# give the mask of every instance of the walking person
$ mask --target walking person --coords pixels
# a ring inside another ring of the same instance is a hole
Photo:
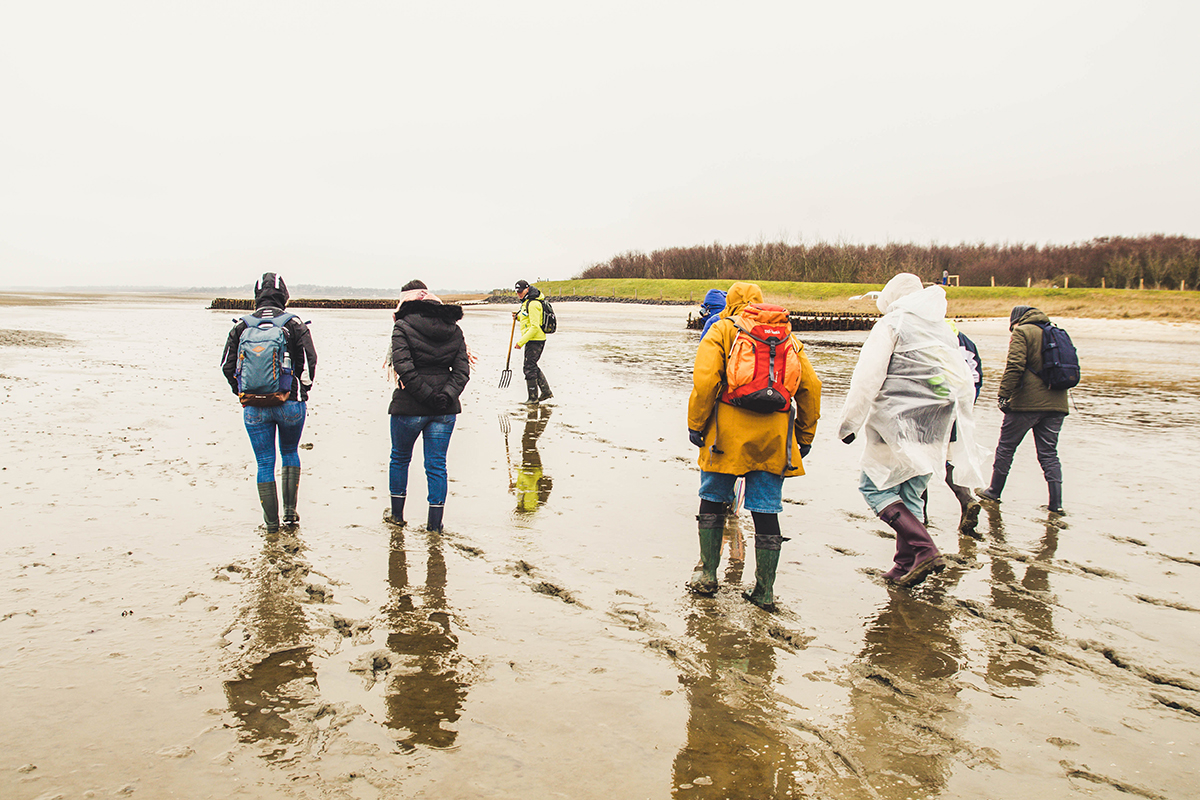
[[[1005,368],[998,392],[998,404],[1004,415],[994,459],[990,485],[977,493],[982,499],[999,503],[1017,448],[1027,434],[1032,431],[1038,459],[1048,486],[1048,509],[1054,513],[1063,513],[1062,496],[1062,468],[1057,452],[1057,444],[1064,421],[1069,412],[1068,389],[1051,389],[1038,375],[1043,366],[1043,327],[1051,324],[1048,316],[1038,309],[1026,306],[1015,306],[1010,313],[1010,341]]]
[[[516,294],[521,302],[521,308],[514,314],[520,324],[521,334],[514,346],[515,349],[524,349],[523,371],[528,391],[526,404],[534,405],[553,397],[550,387],[538,363],[545,349],[546,335],[543,326],[545,307],[540,290],[523,280],[518,280],[515,285]]]
[[[742,596],[769,612],[775,609],[774,586],[783,538],[778,517],[782,510],[783,479],[804,474],[802,459],[811,449],[820,412],[821,383],[803,350],[803,344],[791,332],[786,309],[765,305],[760,287],[751,283],[735,283],[728,291],[725,309],[701,341],[696,353],[687,422],[690,441],[700,449],[698,461],[701,471],[698,529],[701,563],[686,585],[689,590],[700,595],[715,595],[727,503],[733,503],[736,478],[745,477],[745,508],[751,512],[755,530],[755,586]]]
[[[948,447],[957,478],[968,482],[978,477],[978,466],[974,458],[973,382],[953,331],[946,324],[946,294],[941,286],[924,287],[918,276],[902,272],[887,282],[876,303],[883,316],[876,322],[861,349],[839,423],[838,438],[850,445],[862,429],[866,440],[859,488],[870,508],[896,533],[896,550],[893,566],[882,577],[902,587],[915,585],[945,567],[941,555],[920,518],[923,495],[933,474],[945,470]],[[951,427],[957,425],[955,442],[950,441]]]
[[[974,536],[981,506],[974,494],[969,488],[955,482],[954,467],[948,460],[945,465],[945,482],[954,494],[960,505],[960,519],[958,529],[962,533]],[[971,375],[974,386],[974,400],[977,401],[982,385],[982,365],[977,346],[972,340],[959,330],[953,319],[946,319],[947,323],[956,336],[960,351]],[[928,505],[928,488],[923,496],[923,520],[925,525],[929,526]],[[957,440],[956,426],[952,426],[950,437],[951,444]]]
[[[390,508],[384,520],[403,526],[409,468],[416,439],[421,436],[428,493],[427,531],[442,531],[444,507],[448,492],[447,453],[457,414],[461,412],[460,396],[470,378],[470,358],[463,333],[458,324],[464,314],[461,306],[445,304],[418,279],[405,284],[395,312],[388,367],[396,385],[388,411],[390,416],[391,452],[389,471]]]
[[[306,417],[306,403],[315,375],[317,355],[308,326],[297,317],[285,311],[289,296],[283,277],[267,271],[255,285],[255,311],[240,320],[229,333],[221,361],[223,374],[243,404],[243,419],[257,461],[257,487],[267,532],[277,532],[281,524],[275,472],[277,432],[279,453],[282,463],[283,525],[298,526],[297,498],[301,467],[298,448]]]

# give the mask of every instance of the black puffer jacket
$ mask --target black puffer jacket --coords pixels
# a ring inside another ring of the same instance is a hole
[[[468,354],[462,330],[457,324],[464,314],[461,306],[441,304],[426,300],[404,302],[396,313],[391,342],[393,367],[397,374],[399,385],[394,391],[388,413],[392,415],[413,416],[436,416],[461,413],[460,395],[470,378]]]
[[[289,400],[306,401],[312,381],[315,377],[317,354],[307,325],[296,316],[284,325],[288,341],[288,349],[295,378]],[[290,295],[281,277],[277,279],[274,273],[266,273],[256,287],[256,310],[252,316],[259,318],[274,317],[282,314]],[[236,372],[238,352],[241,334],[247,327],[245,321],[239,321],[229,333],[221,361],[222,370],[234,393],[238,393]],[[306,380],[304,376],[306,368],[308,373]]]

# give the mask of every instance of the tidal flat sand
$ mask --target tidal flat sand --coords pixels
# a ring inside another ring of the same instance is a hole
[[[824,384],[824,415],[804,476],[786,482],[778,615],[765,614],[739,597],[753,577],[753,534],[748,517],[730,523],[718,597],[692,598],[682,588],[696,559],[697,470],[684,415],[697,333],[683,328],[689,308],[564,303],[542,363],[557,396],[545,408],[525,410],[516,352],[513,386],[500,391],[512,309],[468,307],[463,325],[477,361],[451,443],[445,533],[424,531],[424,475],[411,470],[407,527],[397,531],[380,520],[387,498],[389,389],[380,369],[392,326],[389,312],[306,310],[321,359],[303,440],[299,530],[270,537],[260,530],[252,455],[237,405],[217,366],[232,315],[205,310],[199,298],[92,297],[0,303],[0,675],[7,723],[0,728],[0,796],[17,800],[58,797],[305,798],[789,798],[1195,797],[1200,775],[1200,554],[1196,533],[1200,438],[1200,326],[1062,319],[1080,348],[1085,376],[1062,434],[1066,516],[1050,515],[1031,442],[1021,447],[1002,505],[983,514],[976,539],[957,535],[957,503],[942,485],[931,491],[932,532],[951,564],[915,591],[891,590],[879,580],[894,544],[856,492],[859,448],[838,443],[833,430],[863,333],[807,334],[807,349]],[[976,417],[981,443],[993,446],[1001,419],[994,402],[1008,335],[1004,320],[973,320],[960,325],[980,346],[987,378]]]

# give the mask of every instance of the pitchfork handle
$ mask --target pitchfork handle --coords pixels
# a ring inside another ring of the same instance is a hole
[[[510,368],[513,340],[515,332],[516,318],[515,313],[513,316],[512,326],[510,330],[510,339],[508,347],[508,354],[506,360],[506,372]]]

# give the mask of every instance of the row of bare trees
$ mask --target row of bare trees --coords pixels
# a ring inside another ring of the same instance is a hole
[[[714,244],[658,250],[648,253],[630,251],[584,269],[578,279],[628,278],[727,280],[764,280],[857,283],[882,283],[900,271],[912,272],[929,281],[939,280],[944,270],[959,277],[960,285],[1017,285],[1036,284],[1081,287],[1197,289],[1200,282],[1200,240],[1179,236],[1156,235],[1139,237],[1106,237],[1069,245],[977,244],[941,245],[895,244],[876,245],[766,243],[732,245]]]

